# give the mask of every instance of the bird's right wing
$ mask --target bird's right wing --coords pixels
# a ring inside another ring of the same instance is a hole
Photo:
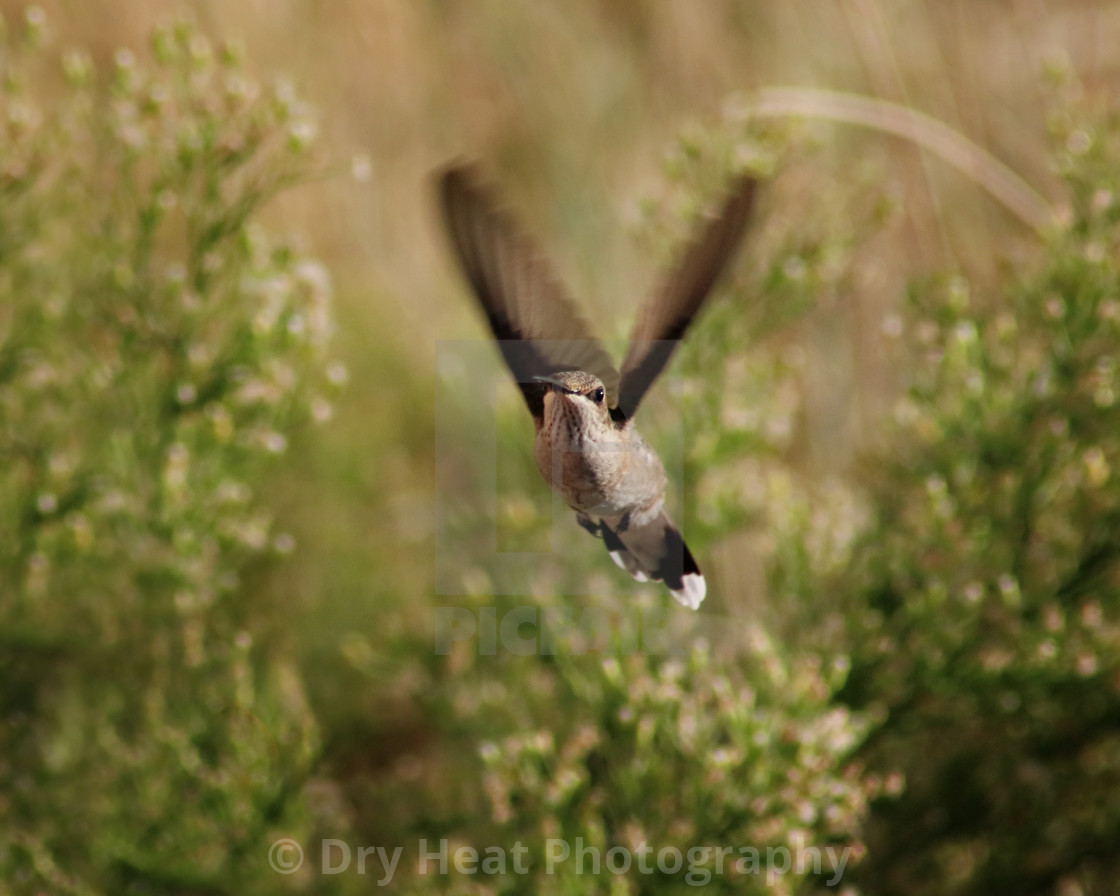
[[[440,173],[438,189],[445,226],[463,271],[482,308],[505,361],[521,389],[531,413],[538,424],[543,414],[544,385],[533,378],[567,370],[583,370],[598,376],[611,396],[618,395],[619,375],[611,359],[537,249],[508,213],[501,210],[494,194],[486,187],[473,166],[455,163]]]

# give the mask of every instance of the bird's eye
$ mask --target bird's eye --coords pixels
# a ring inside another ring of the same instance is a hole
[[[591,395],[592,399],[596,404],[600,404],[604,399],[605,395],[605,391],[603,387],[598,387]]]

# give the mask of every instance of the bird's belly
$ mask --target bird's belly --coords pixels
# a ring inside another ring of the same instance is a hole
[[[535,447],[535,456],[539,470],[552,488],[559,492],[566,503],[574,509],[601,517],[619,516],[638,506],[644,506],[663,495],[664,471],[656,457],[643,443],[631,441],[614,441],[602,443],[579,442],[558,446],[540,438]]]

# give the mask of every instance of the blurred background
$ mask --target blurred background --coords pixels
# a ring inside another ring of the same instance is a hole
[[[137,892],[220,892],[224,886],[361,889],[368,881],[305,874],[280,878],[261,866],[269,838],[291,829],[361,845],[450,836],[467,844],[475,827],[503,838],[498,758],[535,747],[504,742],[524,731],[556,731],[556,768],[544,763],[546,779],[596,761],[562,744],[613,737],[604,722],[581,720],[579,704],[600,699],[603,718],[616,718],[620,705],[580,678],[586,668],[559,672],[432,653],[433,608],[458,601],[436,592],[435,564],[459,549],[437,545],[436,497],[452,506],[452,526],[471,526],[472,478],[463,476],[462,494],[436,496],[437,472],[488,461],[441,456],[442,434],[470,425],[470,388],[436,376],[441,340],[486,340],[483,325],[452,263],[435,215],[432,171],[455,157],[480,160],[609,338],[622,337],[693,210],[717,195],[746,96],[763,87],[798,86],[864,94],[933,116],[1000,161],[1067,220],[1075,213],[1052,150],[1067,101],[1104,109],[1120,84],[1120,5],[1102,0],[828,0],[799,2],[570,0],[563,3],[246,0],[238,3],[64,2],[40,3],[52,47],[85,47],[95,69],[109,68],[121,47],[147,60],[153,28],[186,19],[215,44],[240,44],[246,76],[265,84],[286,81],[305,102],[318,134],[312,177],[263,206],[259,221],[323,266],[333,285],[333,334],[321,362],[338,390],[328,419],[292,428],[288,449],[254,488],[283,549],[241,564],[233,628],[251,632],[258,666],[290,663],[308,729],[306,757],[258,818],[262,829],[244,841],[256,865],[239,856],[212,859],[210,876],[159,875],[89,859],[104,875],[83,890],[62,864],[50,871],[50,837],[23,845],[43,879],[87,893],[130,882]],[[651,403],[652,431],[681,435],[674,403],[718,343],[717,332],[758,288],[792,304],[783,326],[752,323],[781,373],[752,374],[742,382],[775,390],[738,400],[784,425],[775,457],[808,483],[810,507],[865,480],[864,453],[882,443],[896,402],[910,384],[899,333],[907,289],[948,272],[994,294],[1040,251],[1040,236],[971,179],[905,140],[866,128],[775,117],[753,161],[774,174],[736,280],[742,302],[714,313],[676,379]],[[686,532],[694,525],[710,584],[708,610],[718,620],[745,620],[785,634],[817,611],[780,602],[772,574],[775,537],[703,512],[698,460],[678,464],[701,498],[685,497]],[[531,429],[512,389],[497,398],[502,497],[495,511],[511,542],[546,551],[551,500],[531,467]],[[899,871],[897,851],[866,873],[871,893],[929,879],[972,893],[988,851],[954,846]],[[669,596],[615,583],[599,547],[572,529],[573,568],[546,571],[532,593],[600,588],[656,604]],[[903,787],[889,757],[848,796],[831,836],[870,852],[858,818]],[[815,635],[802,645],[822,666],[794,700],[804,721],[836,704],[829,654]],[[1034,892],[1116,892],[1108,885],[1040,851]],[[800,289],[772,287],[801,251],[825,272]],[[584,831],[587,817],[552,807],[535,833]],[[488,573],[467,563],[453,591],[484,603]],[[478,879],[417,880],[401,872],[397,886],[483,892]],[[847,741],[829,752],[839,780],[852,782]],[[727,477],[749,494],[757,472],[728,462]],[[26,4],[0,0],[0,11],[12,30],[26,18]],[[724,678],[747,689],[761,672],[749,663]],[[627,830],[621,817],[597,827],[607,846]],[[512,716],[491,730],[477,720],[504,703]],[[740,828],[672,834],[715,842]],[[715,773],[699,758],[664,775]],[[476,691],[476,704],[446,683],[458,675]],[[745,343],[715,348],[723,362],[745,355]],[[853,711],[881,712],[883,705],[852,699]],[[629,892],[653,891],[657,880],[635,879]],[[566,892],[593,892],[607,884],[584,881]],[[501,691],[522,675],[525,695]]]
[[[1110,3],[799,3],[575,2],[564,6],[438,3],[248,3],[41,4],[58,47],[83,46],[103,65],[119,47],[144,48],[154,27],[185,16],[213,38],[242,44],[249,69],[265,81],[283,77],[310,105],[320,133],[320,154],[339,173],[282,196],[267,210],[333,277],[338,329],[333,349],[352,374],[332,427],[310,436],[294,475],[272,491],[303,547],[275,583],[289,612],[307,613],[309,638],[323,629],[322,605],[343,605],[361,631],[379,615],[379,598],[370,596],[382,558],[406,556],[392,590],[400,596],[429,588],[432,551],[434,361],[437,342],[486,336],[445,248],[432,198],[432,170],[456,157],[481,159],[585,306],[594,307],[605,337],[624,338],[639,300],[653,287],[657,268],[638,236],[638,202],[664,193],[664,167],[682,134],[712,126],[743,93],[761,87],[794,85],[860,93],[903,104],[940,119],[988,151],[1045,196],[1054,181],[1047,158],[1047,67],[1072,66],[1084,88],[1114,83],[1120,64],[1110,50],[1120,16]],[[905,208],[901,219],[860,247],[864,280],[807,322],[797,335],[813,362],[804,378],[812,461],[827,468],[845,465],[894,396],[899,382],[880,341],[880,326],[908,279],[947,264],[989,278],[1026,230],[971,181],[904,141],[854,126],[824,131],[828,150],[774,187],[756,239],[802,226],[841,227],[864,211],[842,205],[844,190],[867,196],[878,179]],[[24,5],[4,2],[5,16],[18,22]]]

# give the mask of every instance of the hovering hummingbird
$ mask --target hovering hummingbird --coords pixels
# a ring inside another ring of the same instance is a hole
[[[717,214],[699,226],[667,277],[640,312],[620,373],[536,248],[487,187],[474,166],[455,163],[438,173],[439,195],[446,228],[464,274],[481,305],[505,361],[522,392],[536,427],[535,459],[542,476],[576,513],[579,525],[604,541],[612,559],[639,581],[663,581],[679,603],[696,610],[706,595],[706,585],[697,563],[664,507],[666,475],[660,459],[633,426],[633,415],[737,249],[748,224],[758,182],[746,174],[736,179]]]

